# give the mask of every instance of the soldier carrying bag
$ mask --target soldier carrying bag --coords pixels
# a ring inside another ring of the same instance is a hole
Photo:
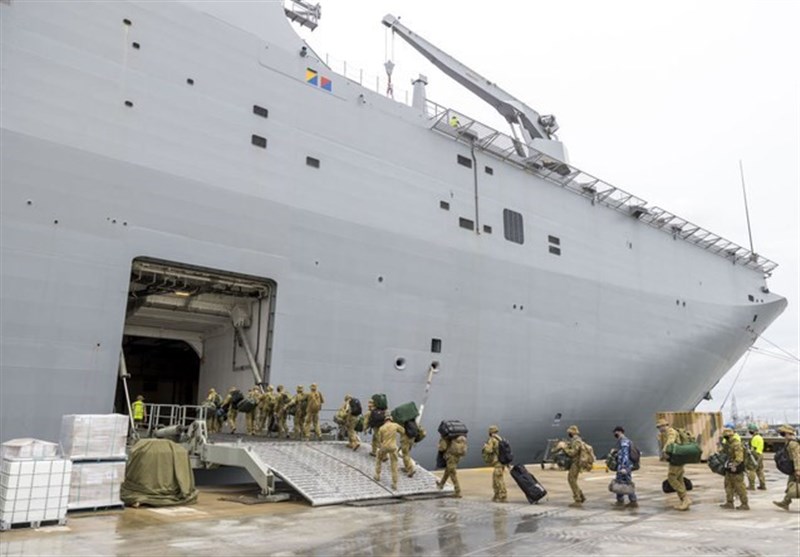
[[[794,440],[790,440],[775,452],[774,459],[777,469],[784,474],[792,476],[795,472],[794,464],[789,453],[788,448],[789,443],[798,442]]]

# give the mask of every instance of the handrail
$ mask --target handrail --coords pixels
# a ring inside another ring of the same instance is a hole
[[[736,264],[763,272],[766,277],[770,276],[778,264],[661,208],[656,206],[648,206],[645,200],[612,185],[571,165],[529,147],[527,155],[522,154],[516,139],[463,114],[428,100],[426,110],[432,129],[538,176],[548,182],[561,187],[577,195],[588,198],[592,204],[599,204],[629,215],[650,226],[672,235],[674,239],[684,240]],[[455,127],[449,123],[454,115],[459,124]]]

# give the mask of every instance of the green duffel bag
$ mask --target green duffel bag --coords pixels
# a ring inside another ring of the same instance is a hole
[[[371,398],[376,409],[383,410],[388,410],[388,405],[387,396],[384,394],[373,394]]]
[[[702,450],[698,444],[694,442],[695,443],[677,444],[674,443],[668,446],[666,452],[668,456],[668,462],[672,465],[681,465],[699,463],[701,460]]]
[[[359,416],[355,424],[354,429],[357,432],[363,432],[364,428],[364,415],[360,415],[362,416]]]
[[[392,410],[391,415],[395,423],[404,424],[409,421],[415,420],[419,414],[416,404],[413,402],[409,402],[399,406]]]
[[[613,471],[617,471],[618,464],[617,463],[617,454],[613,451],[606,457],[606,466],[608,470]]]

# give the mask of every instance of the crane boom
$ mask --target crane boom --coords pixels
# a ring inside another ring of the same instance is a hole
[[[511,125],[517,124],[521,129],[525,142],[529,147],[552,152],[552,149],[542,149],[542,142],[552,140],[558,128],[554,116],[549,115],[543,116],[533,109],[507,92],[406,27],[394,15],[388,14],[383,18],[382,23],[403,39],[443,72],[485,101],[495,108],[506,120]]]

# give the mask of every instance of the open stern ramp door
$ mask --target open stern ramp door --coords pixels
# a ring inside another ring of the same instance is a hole
[[[253,462],[267,468],[263,473],[271,473],[285,482],[310,502],[311,506],[320,506],[397,497],[451,493],[454,488],[446,487],[442,492],[436,488],[437,477],[417,465],[415,475],[410,478],[403,473],[401,461],[397,491],[391,490],[391,470],[389,461],[384,463],[380,482],[374,481],[375,459],[364,445],[354,452],[343,442],[328,441],[316,442],[265,441],[249,440],[245,442],[216,442],[205,446],[203,458],[207,463],[232,464],[232,461],[222,462],[226,451],[246,451],[239,455],[251,454]],[[236,465],[244,467],[255,477],[249,467],[241,463]]]

